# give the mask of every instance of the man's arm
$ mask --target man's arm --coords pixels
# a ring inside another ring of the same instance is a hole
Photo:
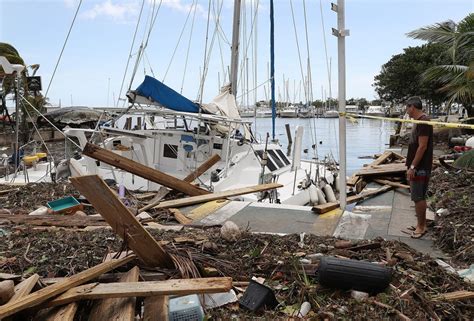
[[[419,136],[418,139],[418,148],[417,148],[415,156],[411,164],[412,165],[416,168],[420,162],[424,154],[428,147],[429,136]],[[415,171],[411,169],[408,169],[407,173],[407,177],[410,181],[411,180],[413,179],[415,175]]]

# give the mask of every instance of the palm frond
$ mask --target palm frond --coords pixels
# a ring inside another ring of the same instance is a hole
[[[444,44],[452,47],[453,42],[455,41],[456,25],[452,20],[449,20],[444,22],[438,23],[417,29],[406,34],[408,35],[406,36],[416,39],[424,40],[429,42],[436,43]]]

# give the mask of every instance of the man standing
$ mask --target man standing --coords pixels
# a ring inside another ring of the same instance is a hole
[[[410,184],[411,198],[415,203],[415,207],[417,219],[417,225],[411,235],[412,238],[420,238],[427,232],[426,221],[426,211],[427,207],[426,200],[426,194],[432,167],[433,153],[433,126],[425,124],[414,124],[410,137],[406,161],[407,171],[407,178]],[[418,97],[410,97],[406,103],[406,111],[410,117],[416,120],[429,121],[429,117],[422,111],[422,100]]]

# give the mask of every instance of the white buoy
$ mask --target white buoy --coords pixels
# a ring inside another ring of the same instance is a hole
[[[324,194],[320,188],[316,188],[316,190],[318,198],[318,203],[319,205],[324,204],[328,203],[327,202]]]
[[[469,138],[466,142],[465,145],[466,146],[473,148],[474,148],[474,137]]]
[[[297,317],[302,318],[303,318],[308,314],[311,309],[311,304],[309,302],[305,301],[306,302],[303,302],[298,313]]]
[[[336,198],[332,188],[329,184],[326,184],[323,188],[324,192],[326,196],[327,201],[330,202],[336,202]]]

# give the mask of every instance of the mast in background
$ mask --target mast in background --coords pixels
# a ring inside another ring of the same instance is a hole
[[[231,50],[232,48],[231,61],[231,73],[230,77],[231,81],[231,92],[235,97],[237,93],[237,79],[238,73],[239,51],[240,24],[241,0],[234,0],[234,5],[233,26],[232,45]]]
[[[275,127],[276,111],[275,94],[274,61],[274,11],[273,0],[270,0],[270,46],[271,44],[270,53],[270,70],[271,92],[271,97],[272,119],[272,140],[275,141]]]
[[[331,2],[331,9],[337,13],[338,29],[332,29],[332,34],[338,37],[338,86],[339,124],[339,161],[340,167],[339,171],[340,189],[340,208],[344,211],[347,203],[346,186],[346,120],[345,116],[346,92],[346,81],[345,58],[345,37],[349,35],[349,30],[345,30],[345,5],[344,0],[337,0],[337,5]]]

